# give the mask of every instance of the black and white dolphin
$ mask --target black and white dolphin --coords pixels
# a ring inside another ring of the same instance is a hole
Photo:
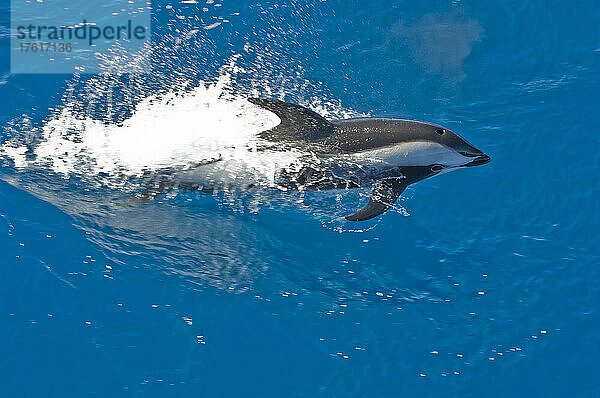
[[[491,160],[488,156],[454,132],[438,125],[419,121],[390,118],[358,118],[329,121],[310,109],[294,104],[277,100],[250,98],[250,102],[277,115],[281,122],[272,129],[259,133],[259,138],[268,143],[277,151],[296,150],[304,154],[293,164],[276,171],[272,179],[268,181],[254,173],[242,161],[215,159],[161,180],[155,188],[148,190],[129,203],[139,203],[153,198],[172,188],[185,189],[196,189],[208,192],[241,188],[272,187],[283,189],[310,190],[341,189],[372,187],[371,197],[366,206],[355,213],[344,217],[350,221],[363,221],[378,216],[389,209],[407,186],[430,177],[459,168],[485,164]]]
[[[389,209],[407,186],[429,177],[461,167],[481,165],[490,162],[490,157],[472,145],[456,133],[441,126],[419,121],[390,118],[359,118],[329,121],[313,111],[298,105],[276,100],[249,98],[250,102],[274,113],[281,119],[281,123],[272,129],[261,133],[260,137],[268,141],[296,145],[312,153],[321,160],[317,169],[317,179],[330,180],[316,186],[339,188],[341,183],[335,181],[336,176],[346,182],[346,189],[371,182],[373,187],[371,197],[367,205],[355,213],[344,217],[351,221],[363,221],[378,216]],[[307,179],[306,172],[315,173],[314,166],[308,166],[295,179]],[[328,177],[322,169],[330,165],[336,171]],[[335,158],[335,162],[322,160]],[[350,167],[357,164],[364,167]]]

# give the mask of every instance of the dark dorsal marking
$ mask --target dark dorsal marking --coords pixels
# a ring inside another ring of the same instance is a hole
[[[249,98],[248,101],[276,114],[281,119],[281,123],[275,127],[259,134],[261,138],[271,141],[317,141],[322,140],[331,135],[334,129],[333,124],[328,121],[317,113],[302,106],[282,101],[257,98]]]

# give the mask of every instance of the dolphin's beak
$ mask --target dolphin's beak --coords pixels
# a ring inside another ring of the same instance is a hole
[[[491,158],[487,155],[482,153],[483,154],[478,155],[470,162],[464,165],[463,167],[468,167],[482,165],[487,163],[490,162]]]

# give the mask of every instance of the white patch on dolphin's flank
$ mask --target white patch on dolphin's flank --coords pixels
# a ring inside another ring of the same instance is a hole
[[[351,156],[356,156],[365,159],[382,162],[395,166],[423,166],[435,164],[439,164],[450,167],[455,167],[463,165],[472,160],[472,158],[465,157],[452,149],[438,143],[425,141],[412,141],[361,152]]]

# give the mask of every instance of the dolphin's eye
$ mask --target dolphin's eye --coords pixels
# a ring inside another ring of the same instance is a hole
[[[431,166],[431,171],[434,172],[438,172],[442,170],[443,168],[443,166],[438,164]]]
[[[442,135],[446,132],[445,131],[444,129],[437,129],[436,132],[437,134]]]

